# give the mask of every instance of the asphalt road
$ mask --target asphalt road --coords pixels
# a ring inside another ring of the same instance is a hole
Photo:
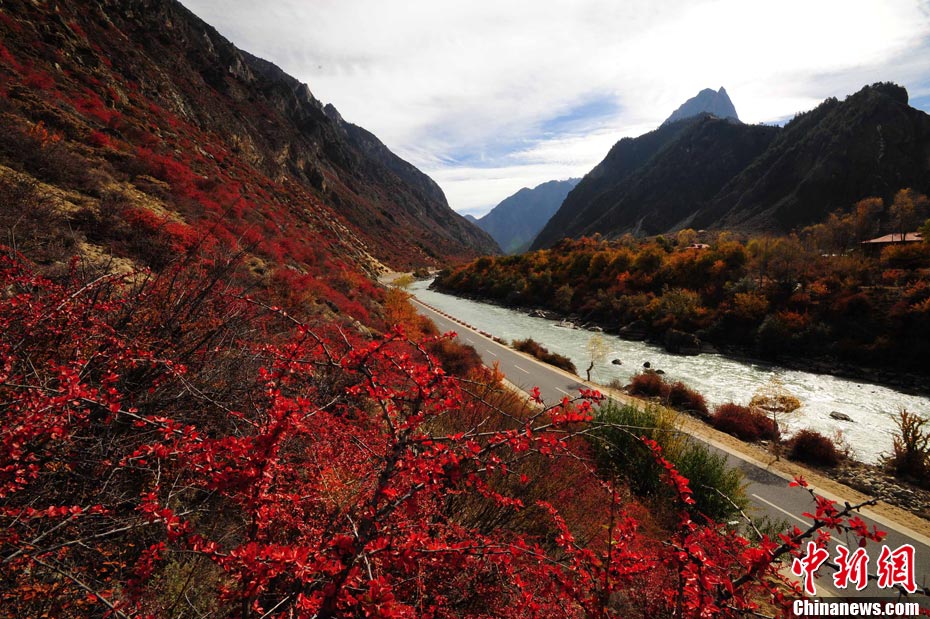
[[[431,318],[442,332],[455,331],[459,340],[474,347],[488,366],[498,365],[510,382],[526,391],[538,386],[545,402],[559,402],[565,395],[574,396],[586,386],[580,379],[572,378],[566,373],[495,342],[479,333],[449,319],[422,303],[414,299],[418,311]],[[765,515],[774,520],[786,521],[803,529],[811,524],[811,520],[801,515],[805,512],[813,512],[815,508],[808,493],[788,486],[789,480],[740,454],[729,451],[722,445],[707,443],[711,448],[726,455],[729,465],[742,471],[747,483],[746,492],[752,503],[752,517],[757,518]],[[864,510],[860,516],[870,527],[875,525],[888,533],[883,543],[893,550],[904,544],[911,544],[915,549],[915,580],[918,588],[930,587],[930,539]],[[856,591],[854,587],[839,590],[833,586],[831,569],[823,565],[818,572],[816,583],[818,596],[897,598],[896,590],[880,589],[872,581],[864,591]],[[869,572],[875,574],[880,545],[869,541]],[[856,548],[855,540],[836,539],[831,545],[830,562],[836,558],[836,543],[843,543],[852,551]],[[920,602],[922,607],[930,607],[930,599],[925,595],[916,595],[911,598]],[[824,492],[817,492],[826,498],[838,501],[842,505],[846,499]]]

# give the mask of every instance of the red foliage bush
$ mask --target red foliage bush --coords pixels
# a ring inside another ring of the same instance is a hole
[[[581,440],[599,393],[523,415],[471,396],[399,332],[369,339],[320,324],[316,330],[229,287],[227,272],[188,267],[160,277],[132,278],[125,289],[113,276],[54,285],[1,255],[0,263],[0,415],[0,557],[5,569],[0,605],[9,616],[167,616],[182,602],[196,614],[248,617],[581,616],[742,616],[763,596],[790,603],[775,590],[773,558],[795,551],[806,534],[796,529],[777,543],[766,538],[758,547],[724,526],[693,522],[686,512],[661,543],[646,536],[612,485],[591,475]],[[692,503],[688,481],[646,440],[679,502]],[[848,525],[850,512],[820,499],[815,517],[837,529]]]
[[[88,136],[87,141],[90,145],[100,148],[109,148],[112,144],[110,138],[105,134],[99,131],[94,131]]]
[[[764,414],[754,412],[750,408],[733,403],[726,403],[716,407],[712,420],[713,427],[743,440],[751,442],[762,440],[776,440],[779,432],[774,422]]]
[[[38,90],[51,90],[55,87],[55,82],[53,78],[45,72],[33,69],[32,67],[26,67],[22,70],[24,74],[23,83],[30,88]]]
[[[654,372],[644,372],[633,376],[628,391],[632,395],[647,397],[658,397],[662,399],[668,399],[671,389],[662,376]]]
[[[553,353],[531,338],[521,340],[514,340],[512,344],[515,349],[519,351],[524,352],[544,362],[572,373],[577,373],[577,370],[573,362],[567,357],[557,353]]]
[[[695,413],[703,417],[708,415],[708,410],[705,398],[695,390],[689,388],[682,382],[668,383],[659,373],[647,371],[633,376],[630,384],[627,389],[628,393],[635,396],[661,398],[667,405],[682,411]]]
[[[120,113],[112,108],[107,107],[98,95],[88,90],[84,96],[75,98],[72,102],[75,108],[85,116],[95,119],[104,125],[108,126],[120,117]]]
[[[689,388],[680,381],[678,381],[669,385],[668,401],[671,406],[680,410],[696,413],[700,416],[705,417],[708,415],[708,409],[704,396],[698,392]]]
[[[0,61],[2,64],[11,68],[18,72],[22,71],[22,67],[6,47],[0,41]],[[1,12],[0,15],[4,15]]]
[[[481,358],[473,346],[464,344],[445,338],[439,338],[434,340],[427,345],[427,350],[438,359],[445,371],[455,376],[466,378],[483,365]]]
[[[831,467],[836,466],[841,461],[842,456],[835,444],[830,438],[812,430],[804,429],[795,434],[787,443],[789,457],[798,461],[813,465]]]

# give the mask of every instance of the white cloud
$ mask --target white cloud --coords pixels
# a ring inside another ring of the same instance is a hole
[[[335,104],[345,118],[376,133],[387,145],[437,179],[456,209],[474,212],[487,209],[520,187],[586,172],[603,158],[613,141],[656,127],[677,106],[702,88],[725,86],[744,122],[772,122],[811,108],[828,96],[844,97],[870,82],[892,80],[924,93],[930,83],[930,11],[927,0],[858,1],[835,0],[763,2],[752,0],[671,1],[544,0],[411,0],[388,2],[381,0],[281,0],[257,3],[243,0],[184,0],[185,4],[243,48],[271,60],[309,85],[317,98]],[[610,114],[579,120],[555,134],[543,130],[546,123],[593,100],[614,102]]]

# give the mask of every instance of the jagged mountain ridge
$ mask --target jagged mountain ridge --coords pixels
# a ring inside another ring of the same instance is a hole
[[[282,186],[298,187],[314,199],[294,208],[309,208],[356,236],[368,252],[397,267],[459,259],[499,251],[491,237],[450,209],[440,188],[424,174],[389,151],[374,135],[345,121],[315,98],[309,88],[271,63],[240,50],[175,0],[104,0],[89,7],[66,1],[51,7],[15,0],[4,3],[3,10],[21,24],[38,25],[40,42],[10,37],[6,44],[14,55],[37,66],[64,65],[64,77],[79,77],[106,107],[129,117],[129,108],[144,105],[133,98],[148,101],[222,141],[234,156]],[[104,128],[114,138],[136,142],[116,125]]]
[[[705,113],[725,119],[739,120],[736,110],[725,89],[722,85],[717,92],[711,89],[704,89],[684,103],[677,109],[664,121],[663,125]]]
[[[480,219],[476,220],[478,225],[492,236],[506,253],[518,253],[526,249],[546,223],[561,205],[567,195],[581,179],[574,178],[561,181],[552,180],[538,185],[531,189],[525,187],[502,201]]]
[[[665,233],[685,227],[739,229],[752,232],[784,232],[821,220],[836,209],[845,209],[861,198],[874,195],[889,199],[899,188],[910,187],[926,193],[930,187],[930,116],[909,106],[906,90],[890,83],[868,86],[841,102],[830,98],[814,110],[798,116],[782,128],[736,123],[704,115],[663,125],[653,132],[619,141],[599,164],[579,183],[534,242],[533,249],[550,246],[562,238],[598,234],[614,237],[627,233],[646,235]]]

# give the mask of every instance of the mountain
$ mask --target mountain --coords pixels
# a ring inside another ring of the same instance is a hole
[[[717,196],[694,214],[693,227],[724,227],[757,230],[773,229],[783,231],[822,220],[833,210],[846,209],[863,197],[878,196],[889,202],[898,189],[910,187],[923,193],[930,191],[930,115],[909,106],[907,90],[895,84],[878,83],[867,87],[841,101],[831,97],[812,111],[799,115],[783,128],[766,152],[731,180]]]
[[[506,253],[516,253],[526,249],[553,214],[558,210],[566,196],[577,184],[581,179],[575,178],[562,181],[551,181],[538,185],[532,189],[524,188],[501,202],[485,215],[477,221],[477,225],[490,234]]]
[[[723,119],[739,120],[736,110],[724,87],[720,87],[717,92],[710,89],[703,89],[695,96],[689,99],[677,109],[664,121],[663,125],[704,113],[710,114]]]
[[[688,227],[783,232],[824,219],[831,211],[849,208],[855,201],[872,195],[889,199],[899,189],[908,186],[923,192],[930,190],[930,115],[910,107],[906,90],[894,84],[881,83],[866,87],[842,101],[831,98],[813,110],[798,116],[783,127],[738,124],[706,114],[668,123],[645,135],[619,141],[600,164],[581,180],[533,243],[534,249],[550,246],[562,238],[599,234],[611,237],[629,233],[649,236]]]
[[[777,133],[777,128],[737,124],[706,114],[667,124],[637,138],[624,138],[613,147],[605,159],[584,178],[566,198],[561,207],[541,231],[532,245],[534,249],[549,247],[564,237],[590,236],[594,234],[617,235],[627,232],[648,235],[667,231],[691,215],[696,206],[713,198],[731,178],[747,166],[767,148]]]
[[[499,251],[490,236],[451,210],[438,184],[398,157],[369,132],[342,119],[333,106],[324,106],[306,86],[271,63],[240,50],[175,0],[104,0],[87,5],[74,1],[45,4],[16,0],[4,3],[2,50],[6,92],[26,126],[42,121],[45,128],[71,140],[98,132],[97,140],[109,144],[99,152],[118,173],[128,172],[135,179],[128,163],[151,178],[183,166],[197,184],[212,183],[267,212],[276,200],[293,216],[306,221],[319,235],[324,227],[335,243],[354,243],[356,252],[401,267],[460,259]],[[255,218],[251,235],[274,220],[250,211],[239,218]],[[175,213],[185,221],[195,214]]]

